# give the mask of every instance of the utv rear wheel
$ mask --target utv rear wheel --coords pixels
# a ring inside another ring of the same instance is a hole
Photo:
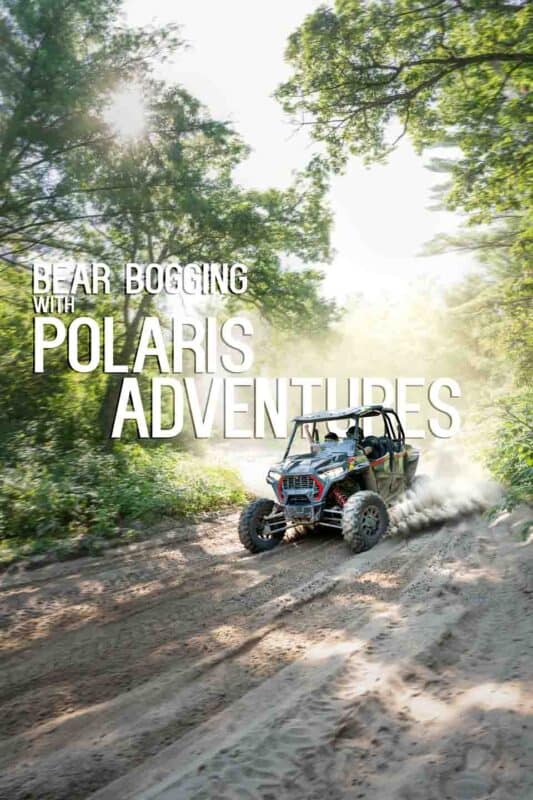
[[[378,493],[370,491],[360,491],[350,496],[343,508],[342,529],[343,537],[354,552],[361,552],[369,549],[375,545],[386,531],[389,524],[388,513],[384,502]]]
[[[277,516],[274,524],[275,503],[268,499],[259,499],[250,503],[241,513],[238,530],[240,540],[244,547],[252,553],[256,553],[271,550],[279,544],[285,534],[286,528],[284,520]]]

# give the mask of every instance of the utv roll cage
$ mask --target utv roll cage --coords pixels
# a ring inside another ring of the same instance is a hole
[[[328,411],[322,411],[296,416],[293,420],[293,428],[283,458],[287,458],[299,427],[304,424],[312,424],[311,435],[314,442],[317,435],[316,426],[318,422],[332,422],[346,419],[353,420],[355,427],[355,434],[354,438],[355,448],[358,444],[358,421],[365,418],[381,416],[384,423],[385,435],[392,440],[399,441],[403,446],[405,442],[405,433],[399,417],[394,409],[378,404],[372,404]],[[396,436],[393,426],[393,419],[397,425]]]

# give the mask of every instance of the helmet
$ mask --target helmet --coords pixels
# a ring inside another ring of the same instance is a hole
[[[353,425],[348,428],[346,433],[346,437],[353,440],[356,436],[356,430],[357,432],[357,439],[360,443],[364,437],[364,432],[362,427]]]

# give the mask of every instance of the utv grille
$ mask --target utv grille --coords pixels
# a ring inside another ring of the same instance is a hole
[[[310,475],[290,475],[284,477],[282,485],[283,487],[283,491],[286,492],[293,490],[312,490],[316,489],[316,484]]]

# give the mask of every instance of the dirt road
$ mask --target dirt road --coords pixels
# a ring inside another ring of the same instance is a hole
[[[524,800],[533,796],[531,689],[533,659],[530,614],[533,594],[533,546],[521,540],[514,516],[491,523],[476,515],[414,535],[389,537],[367,554],[352,556],[334,534],[291,538],[274,552],[254,557],[243,553],[235,537],[235,514],[172,532],[158,543],[3,577],[0,585],[2,664],[0,675],[0,797],[5,800],[98,798],[102,800],[247,798],[307,800],[398,797],[411,800],[495,798]]]

